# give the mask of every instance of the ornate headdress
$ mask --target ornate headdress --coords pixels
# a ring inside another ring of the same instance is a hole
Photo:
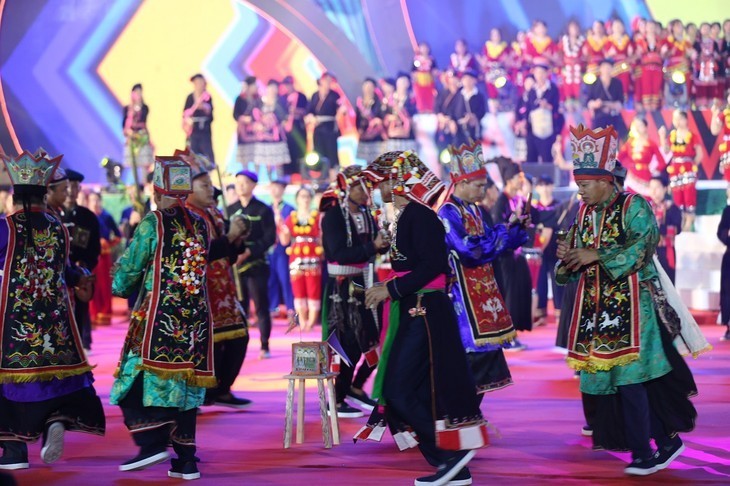
[[[418,157],[414,152],[406,151],[404,152],[388,152],[380,156],[363,171],[364,176],[375,185],[389,179],[393,181],[393,194],[404,197],[423,205],[431,206],[446,187],[440,180]]]
[[[341,204],[346,201],[349,191],[354,185],[363,183],[365,176],[362,167],[355,165],[350,165],[341,170],[337,175],[335,180],[330,186],[328,190],[323,193],[320,204],[320,211],[326,210],[337,204]]]
[[[188,147],[184,150],[175,149],[173,156],[182,160],[190,166],[191,170],[191,181],[203,175],[207,174],[215,169],[215,164],[206,156],[195,152],[191,152]]]
[[[618,135],[614,128],[610,125],[604,128],[598,128],[594,130],[588,129],[581,125],[570,127],[574,169],[573,173],[576,181],[595,179],[613,180],[618,148]]]
[[[159,156],[155,157],[155,163],[153,175],[153,184],[155,191],[166,196],[175,197],[179,197],[192,193],[192,184],[193,174],[191,166],[176,152],[176,155],[170,156]]]
[[[45,194],[46,190],[54,175],[58,170],[63,155],[51,158],[46,153],[39,150],[35,155],[25,151],[16,157],[11,157],[2,153],[2,158],[12,183],[16,195],[35,194],[41,195]]]
[[[452,145],[448,148],[451,154],[450,171],[451,184],[455,184],[462,181],[466,181],[478,179],[485,180],[487,175],[485,164],[483,157],[481,141],[474,141],[469,144],[463,144],[458,148]]]

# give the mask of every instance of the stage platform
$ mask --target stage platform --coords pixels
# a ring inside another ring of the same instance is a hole
[[[725,328],[706,324],[702,328],[715,349],[697,359],[689,360],[701,393],[694,401],[700,414],[695,432],[683,436],[688,449],[670,468],[645,479],[630,479],[622,473],[628,455],[592,451],[590,440],[580,435],[583,419],[577,380],[553,345],[556,329],[552,319],[548,325],[520,336],[530,349],[507,355],[516,385],[488,395],[483,404],[483,412],[500,433],[491,432],[492,445],[480,451],[470,465],[475,485],[494,484],[516,485],[569,484],[602,485],[633,484],[649,485],[730,484],[730,424],[727,401],[730,394],[730,342],[719,342]],[[255,402],[247,411],[232,411],[219,407],[204,408],[198,425],[198,453],[202,478],[194,485],[251,485],[306,484],[351,486],[413,484],[413,478],[432,471],[417,451],[399,452],[387,432],[382,443],[354,443],[349,439],[364,424],[365,419],[341,419],[342,444],[330,450],[323,449],[315,389],[308,388],[305,443],[284,451],[282,446],[286,383],[281,377],[291,369],[291,343],[299,339],[299,333],[284,334],[285,322],[276,320],[272,340],[272,360],[258,361],[259,333],[253,328],[249,356],[235,385],[236,393]],[[169,464],[158,465],[144,471],[121,473],[117,466],[137,453],[123,422],[119,408],[107,404],[113,374],[127,326],[126,319],[118,314],[110,327],[95,329],[91,363],[95,364],[96,386],[107,411],[107,436],[103,438],[81,434],[67,434],[64,458],[49,467],[39,460],[39,443],[30,447],[31,469],[13,473],[20,485],[113,485],[128,486],[183,483],[166,477]],[[318,331],[301,336],[303,340],[317,340]],[[116,301],[114,309],[122,309],[123,301]]]

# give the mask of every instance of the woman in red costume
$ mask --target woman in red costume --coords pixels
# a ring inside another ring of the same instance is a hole
[[[586,70],[586,74],[592,75],[592,79],[597,78],[598,72],[598,66],[601,61],[607,57],[606,53],[608,45],[608,37],[606,36],[605,27],[603,23],[599,21],[595,21],[591,29],[586,36],[586,40],[583,51],[584,57],[587,63]]]
[[[483,55],[480,60],[484,74],[484,78],[487,89],[488,97],[490,101],[495,100],[498,96],[499,87],[503,86],[507,79],[507,67],[510,56],[510,48],[508,43],[503,40],[500,30],[493,27],[490,31],[490,38],[485,42],[483,50]]]
[[[647,123],[644,118],[637,117],[632,121],[629,137],[619,152],[618,159],[628,172],[625,184],[627,190],[649,197],[649,183],[652,177],[659,175],[666,169],[666,163],[663,156],[656,143],[649,139]]]
[[[659,34],[659,27],[653,20],[646,21],[645,34],[636,40],[636,55],[638,59],[638,65],[636,73],[635,90],[635,103],[643,106],[644,110],[651,111],[660,109],[662,105],[663,85],[663,60],[661,52],[662,44]]]
[[[633,61],[634,53],[634,46],[630,38],[626,33],[625,27],[622,21],[618,19],[614,19],[611,24],[611,34],[607,42],[607,56],[614,61],[613,76],[622,83],[624,95],[624,102],[628,101],[629,92],[633,87],[631,72],[631,65]]]
[[[683,79],[686,86],[686,95],[690,96],[692,91],[689,60],[693,50],[691,45],[684,35],[684,28],[681,21],[675,19],[669,23],[669,28],[670,34],[666,39],[661,49],[662,55],[666,61],[665,74],[667,80],[676,80]]]
[[[670,185],[674,202],[682,209],[684,218],[683,223],[683,229],[690,229],[693,223],[697,197],[696,185],[697,179],[697,169],[703,154],[700,137],[689,129],[687,111],[675,110],[673,117],[673,123],[674,129],[669,133],[669,137],[664,136],[665,130],[660,128],[660,138],[663,152],[671,152],[671,159],[667,171],[670,178]]]
[[[412,70],[412,80],[414,95],[418,113],[433,113],[436,92],[435,77],[437,73],[436,62],[431,54],[430,47],[427,43],[421,42],[414,56]]]
[[[303,330],[308,331],[312,329],[319,315],[321,307],[323,250],[321,246],[319,216],[317,212],[312,209],[313,192],[307,187],[301,187],[296,194],[296,208],[285,221],[285,230],[281,236],[282,244],[291,243],[287,250],[289,256],[291,281],[294,298],[295,309],[302,321]]]
[[[547,26],[545,22],[541,20],[536,20],[533,24],[532,30],[527,35],[525,41],[525,47],[524,58],[526,63],[530,66],[539,60],[543,63],[547,63],[551,65],[555,64],[556,58],[556,47],[553,41],[547,34]]]
[[[455,44],[455,52],[450,55],[450,62],[451,70],[457,74],[460,77],[464,72],[478,69],[478,64],[475,56],[470,53],[466,41],[463,39],[458,39]]]
[[[584,61],[583,56],[583,47],[585,43],[585,37],[581,35],[580,27],[577,21],[572,20],[568,23],[567,30],[567,34],[562,37],[559,48],[562,59],[561,82],[561,99],[568,105],[577,105],[580,94],[580,88],[582,81]]]

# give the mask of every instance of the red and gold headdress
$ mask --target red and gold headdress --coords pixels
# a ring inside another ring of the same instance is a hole
[[[598,179],[613,180],[613,173],[616,163],[618,148],[618,135],[614,128],[610,125],[604,128],[598,128],[594,130],[588,129],[581,125],[570,127],[574,169],[573,173],[576,181],[583,180]]]
[[[367,180],[376,185],[389,178],[393,183],[392,194],[408,198],[413,201],[430,207],[445,189],[444,185],[440,180],[418,157],[414,152],[406,151],[404,152],[389,152],[381,155],[366,168],[363,173]]]
[[[192,170],[189,164],[183,160],[179,150],[176,155],[170,156],[159,156],[155,157],[155,163],[153,175],[153,184],[155,191],[166,196],[175,197],[179,197],[192,193]]]
[[[469,144],[463,144],[458,148],[452,145],[448,148],[451,155],[450,166],[450,175],[451,183],[455,184],[459,182],[479,179],[486,180],[487,173],[483,156],[481,141],[474,141]]]

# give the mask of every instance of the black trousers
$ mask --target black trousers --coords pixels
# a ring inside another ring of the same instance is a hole
[[[722,258],[721,271],[720,296],[721,323],[727,326],[730,326],[730,251],[726,251]]]
[[[261,347],[261,351],[269,351],[269,342],[272,326],[270,311],[270,305],[268,291],[268,282],[270,274],[270,269],[268,265],[257,267],[254,272],[251,272],[241,275],[241,279],[243,295],[242,305],[246,311],[249,309],[249,302],[253,300],[256,311],[256,322],[260,333]]]
[[[351,387],[362,389],[367,380],[377,367],[370,367],[362,357],[362,353],[354,332],[350,326],[346,324],[344,334],[340,338],[340,342],[344,351],[353,364],[353,368],[349,366],[342,361],[339,374],[335,380],[335,387],[336,401],[338,404],[343,402]],[[356,374],[354,368],[359,362],[361,362]]]
[[[653,452],[649,441],[653,438],[659,448],[667,447],[672,444],[672,439],[665,433],[663,424],[654,411],[650,407],[648,394],[644,384],[623,385],[618,387],[625,423],[626,442],[632,453],[632,459],[647,459]]]
[[[86,349],[91,349],[92,339],[91,335],[92,333],[92,328],[89,305],[89,302],[82,302],[76,298],[74,310],[74,317],[77,323],[78,328],[83,347]]]
[[[168,444],[172,443],[174,449],[181,461],[190,461],[195,460],[196,447],[195,443],[197,416],[197,409],[182,411],[176,408],[160,407],[153,406],[147,407],[143,405],[143,373],[139,373],[129,392],[119,404],[123,414],[125,424],[132,433],[133,440],[143,453],[166,449]]]
[[[211,162],[215,162],[212,143],[211,132],[193,132],[189,138],[189,142],[190,150],[199,154],[205,155]]]
[[[526,162],[536,162],[551,163],[553,162],[552,147],[556,139],[555,133],[546,139],[541,139],[535,136],[531,132],[528,133],[526,138],[527,146],[527,151]]]
[[[216,388],[206,390],[206,398],[210,400],[230,393],[230,389],[239,373],[245,358],[249,339],[249,335],[243,337],[214,343],[214,350],[215,372],[218,384]]]
[[[557,285],[555,278],[555,265],[557,262],[557,258],[548,257],[544,257],[539,271],[537,287],[538,303],[537,308],[541,310],[547,309],[548,293],[548,281],[550,281],[553,294],[553,304],[556,311],[561,309],[563,290],[563,286]]]
[[[443,450],[436,446],[434,420],[431,401],[432,387],[430,372],[429,344],[425,320],[416,319],[401,323],[391,349],[383,391],[389,410],[397,419],[410,426],[418,436],[419,448],[425,459],[433,466],[437,467],[443,464],[450,458],[456,455],[456,452]]]

